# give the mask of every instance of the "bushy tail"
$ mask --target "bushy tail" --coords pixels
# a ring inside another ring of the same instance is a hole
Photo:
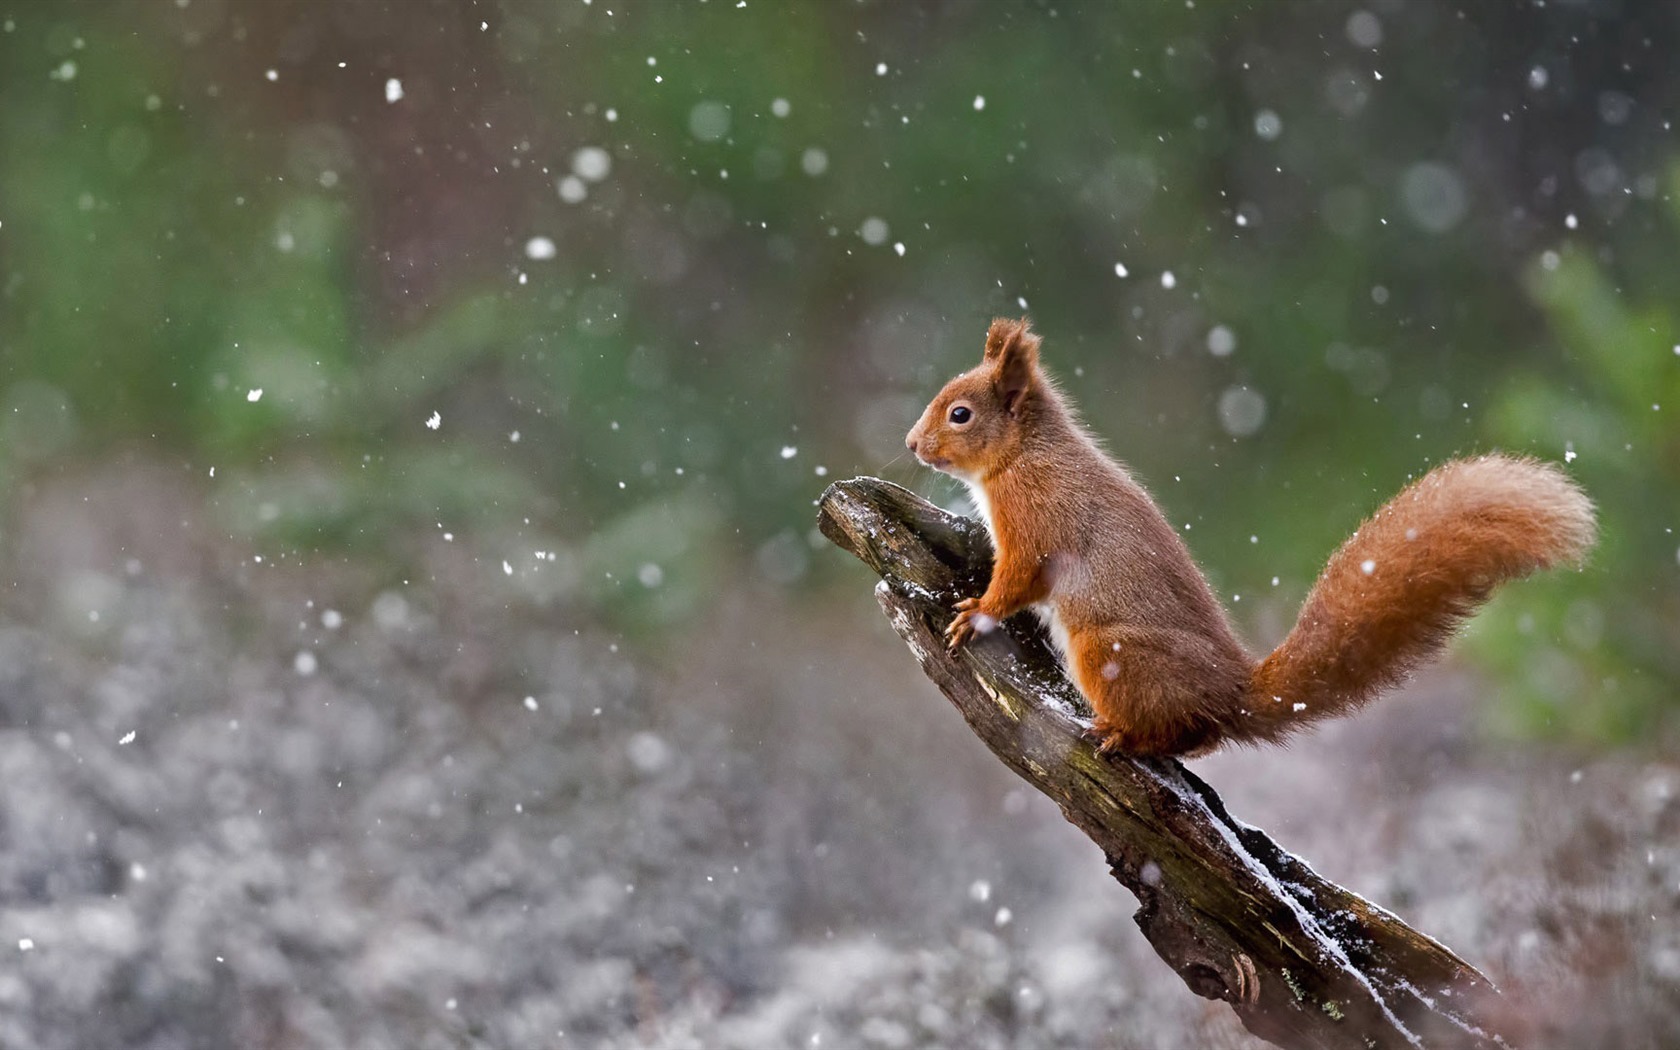
[[[1597,538],[1592,502],[1559,467],[1535,460],[1496,454],[1445,463],[1412,484],[1375,513],[1330,559],[1285,641],[1256,668],[1251,681],[1247,737],[1258,740],[1277,739],[1305,722],[1349,713],[1440,651],[1451,633],[1487,599],[1496,584],[1562,563],[1580,563]]]

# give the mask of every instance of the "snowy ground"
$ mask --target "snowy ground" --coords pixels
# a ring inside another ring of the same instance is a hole
[[[569,626],[484,587],[460,545],[439,546],[409,586],[341,564],[256,563],[198,517],[202,496],[173,472],[138,465],[34,487],[0,533],[0,959],[0,1047],[394,1046],[1253,1046],[1224,1006],[1193,998],[1145,945],[1095,849],[989,756],[916,669],[874,610],[866,578],[839,607],[769,589],[725,596],[704,624],[658,653]],[[1481,965],[1509,994],[1513,1024],[1531,1046],[1653,1047],[1680,1044],[1680,764],[1633,755],[1584,759],[1471,743],[1471,687],[1445,673],[1290,750],[1223,755],[1197,765],[1242,818]]]

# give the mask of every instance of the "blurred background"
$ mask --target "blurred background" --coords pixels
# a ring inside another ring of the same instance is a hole
[[[0,2],[0,1032],[3,1047],[1253,1045],[1224,1006],[1195,999],[1145,945],[1095,849],[986,753],[908,657],[873,605],[870,575],[815,534],[813,501],[833,479],[877,473],[965,511],[960,489],[904,455],[902,436],[943,379],[976,361],[991,316],[1030,314],[1052,368],[1109,446],[1152,486],[1257,649],[1279,639],[1327,553],[1381,500],[1443,457],[1497,447],[1565,462],[1601,506],[1604,538],[1588,569],[1513,586],[1405,693],[1291,748],[1198,761],[1236,814],[1464,954],[1502,985],[1530,1045],[1664,1046],[1680,1042],[1680,545],[1679,6],[1602,0],[1455,6],[1430,2],[798,3],[729,0]]]

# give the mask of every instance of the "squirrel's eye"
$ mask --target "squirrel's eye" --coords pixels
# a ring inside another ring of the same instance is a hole
[[[966,406],[959,405],[951,409],[949,416],[950,421],[955,424],[963,424],[969,421],[972,417],[972,411]]]

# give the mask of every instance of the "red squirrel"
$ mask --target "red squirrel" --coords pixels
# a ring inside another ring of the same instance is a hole
[[[1408,486],[1367,520],[1331,557],[1286,639],[1262,661],[1249,656],[1182,540],[1141,485],[1101,449],[1038,361],[1040,342],[1025,319],[991,323],[981,364],[946,383],[905,439],[919,461],[965,482],[990,533],[996,557],[990,582],[981,597],[959,600],[945,636],[952,651],[1022,608],[1033,607],[1043,616],[1075,682],[1093,706],[1100,749],[1136,755],[1200,755],[1226,744],[1276,742],[1312,721],[1351,713],[1440,651],[1453,630],[1486,600],[1496,584],[1562,563],[1580,563],[1596,539],[1595,509],[1558,466],[1496,453],[1444,463]]]

